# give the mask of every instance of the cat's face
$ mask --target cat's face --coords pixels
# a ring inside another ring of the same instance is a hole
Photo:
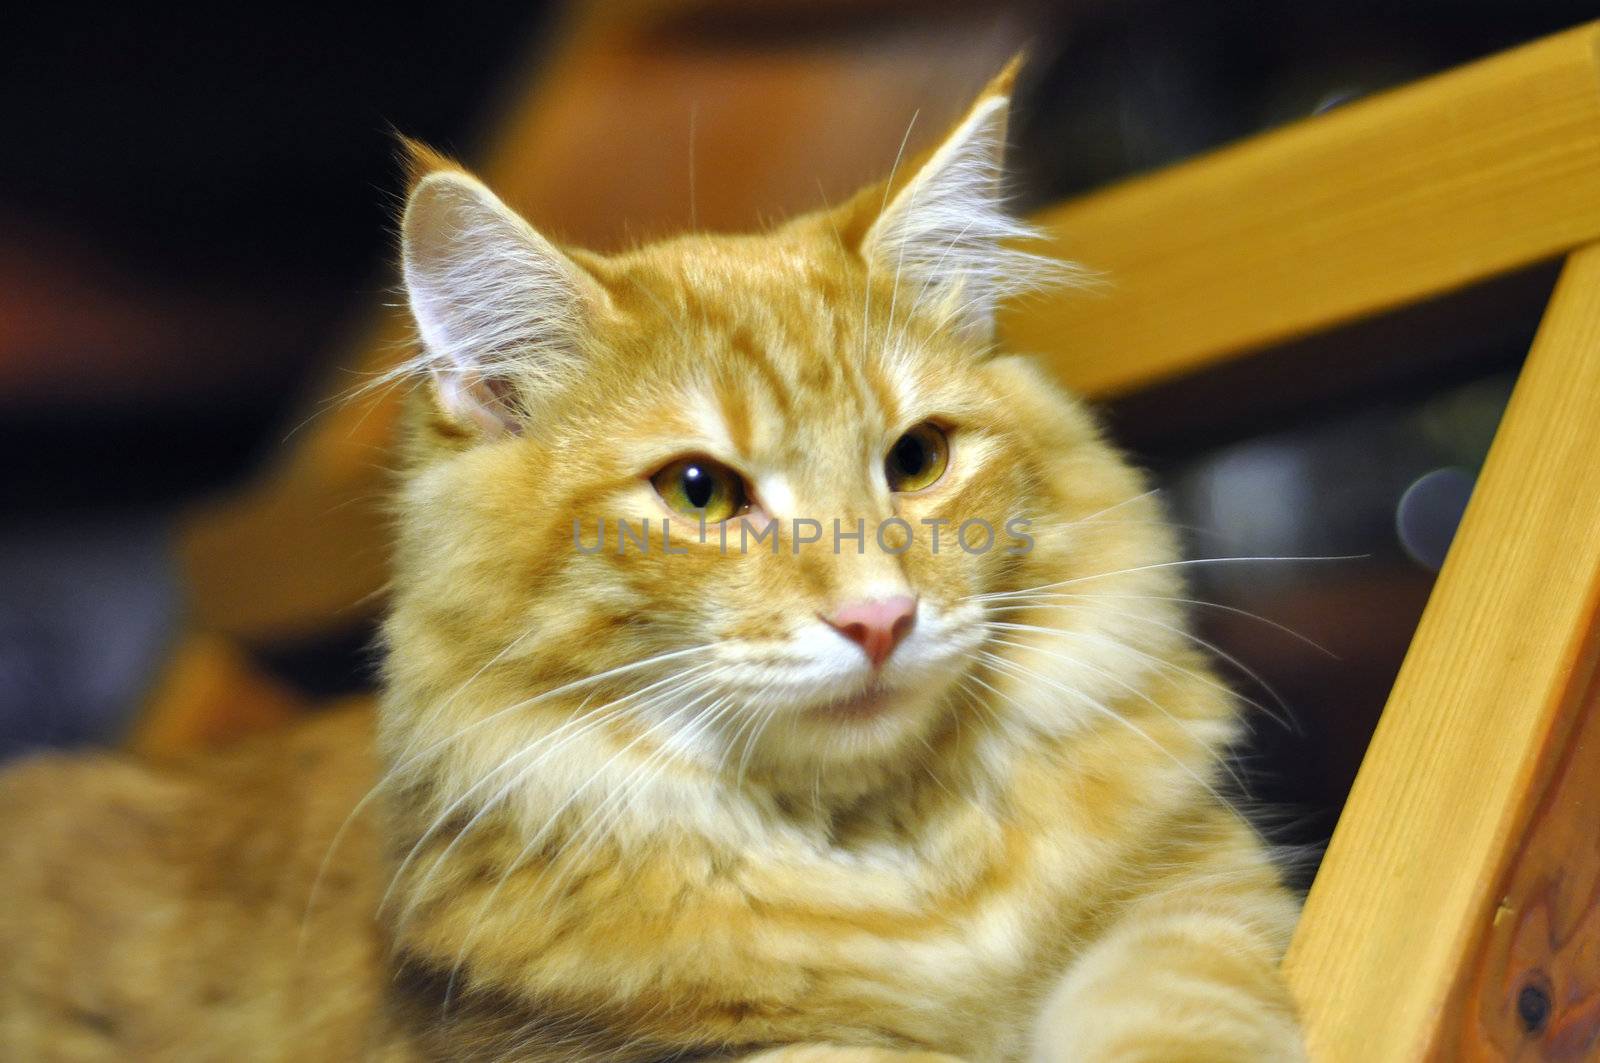
[[[1136,477],[1103,446],[1088,419],[1023,360],[991,351],[994,300],[1035,263],[999,243],[1019,233],[998,211],[996,180],[1005,98],[990,94],[911,179],[758,237],[686,237],[612,258],[556,251],[463,175],[441,171],[420,183],[407,216],[407,278],[437,383],[416,436],[419,458],[404,495],[391,672],[470,724],[474,713],[515,714],[592,722],[613,741],[712,770],[781,779],[844,766],[879,770],[953,715],[978,711],[1065,726],[1070,712],[1004,691],[1018,676],[985,663],[988,655],[1031,635],[997,627],[1043,599],[993,599],[1163,557],[1163,537],[1149,524]],[[1056,647],[1024,667],[1105,695],[1094,666],[1073,670]],[[1111,613],[1086,602],[1045,615],[1053,627],[1094,635]],[[1116,509],[1113,535],[1096,518]]]

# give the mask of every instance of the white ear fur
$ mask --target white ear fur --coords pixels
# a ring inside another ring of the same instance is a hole
[[[1061,265],[1007,244],[1038,237],[1030,227],[1007,214],[1003,208],[1002,166],[1010,98],[998,94],[983,98],[884,208],[865,236],[861,250],[873,270],[890,272],[899,284],[909,284],[919,296],[919,304],[945,316],[951,323],[985,341],[993,336],[995,307],[1001,297],[1039,282],[1042,268]]]
[[[567,256],[539,234],[476,179],[457,171],[439,171],[422,178],[411,191],[402,222],[402,265],[407,296],[425,351],[410,367],[433,377],[441,404],[451,413],[489,430],[520,430],[513,397],[527,398],[571,372],[576,361],[584,293],[596,285]]]

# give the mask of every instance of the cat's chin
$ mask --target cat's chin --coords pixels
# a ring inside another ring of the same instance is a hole
[[[958,677],[957,669],[941,670],[934,674],[921,676],[914,682],[897,681],[875,676],[860,687],[832,699],[814,702],[795,711],[793,727],[786,732],[805,749],[793,751],[809,760],[845,764],[861,764],[892,755],[909,742],[914,742],[932,726],[942,706],[948,704],[948,693]]]

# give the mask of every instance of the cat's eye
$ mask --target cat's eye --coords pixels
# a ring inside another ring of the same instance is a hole
[[[923,422],[904,433],[890,449],[885,461],[885,473],[889,487],[895,492],[914,492],[930,486],[939,480],[947,466],[949,454],[948,438],[943,430],[931,422]]]
[[[743,478],[728,467],[706,457],[696,456],[678,459],[665,466],[651,477],[651,482],[660,497],[673,511],[706,523],[717,523],[742,514],[749,509],[749,497]]]

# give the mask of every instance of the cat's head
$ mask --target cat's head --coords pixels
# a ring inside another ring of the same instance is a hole
[[[1135,681],[1145,665],[1116,649],[1162,636],[1125,618],[1138,603],[1104,597],[1158,589],[1169,545],[1138,478],[1102,442],[1091,420],[1026,360],[994,349],[997,303],[1060,272],[1025,250],[1031,233],[1002,209],[1001,166],[1012,75],[997,79],[934,151],[844,204],[751,236],[688,235],[609,257],[556,247],[462,170],[426,157],[403,216],[404,279],[423,348],[400,514],[395,607],[389,626],[390,727],[477,751],[461,762],[463,780],[526,749],[542,771],[602,771],[601,755],[630,770],[648,763],[775,784],[843,775],[864,782],[899,769],[950,727],[1068,728]]]

